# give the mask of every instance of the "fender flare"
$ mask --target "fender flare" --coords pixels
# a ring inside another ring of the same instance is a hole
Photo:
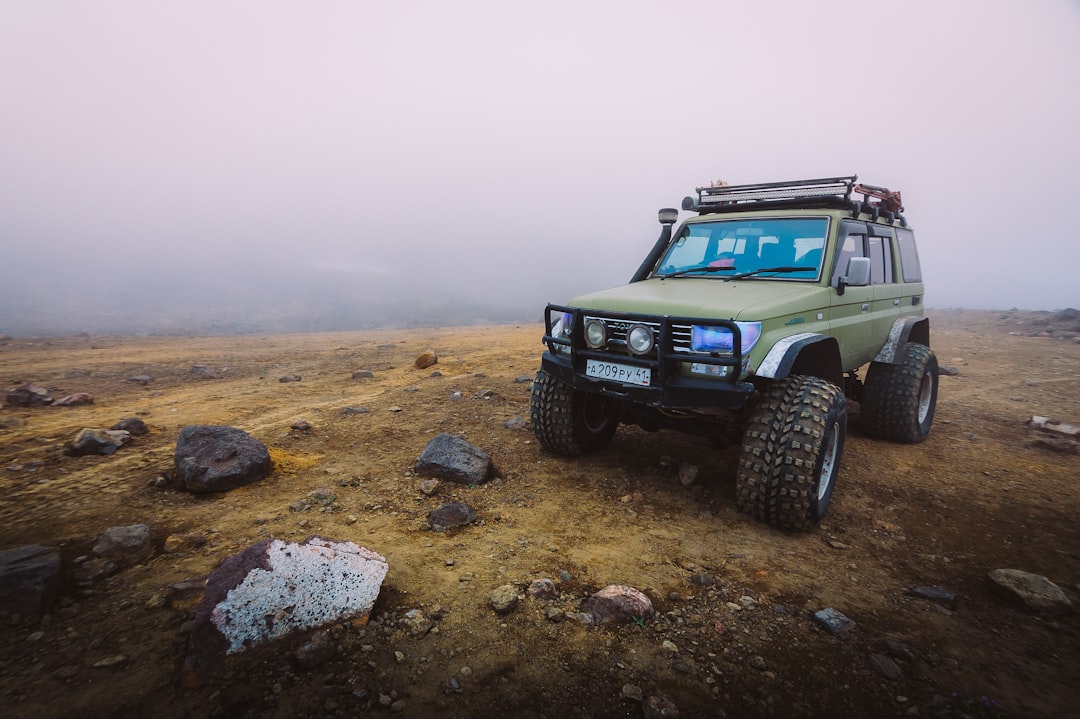
[[[793,374],[811,374],[822,378],[840,387],[844,386],[843,373],[838,344],[835,338],[815,333],[798,333],[783,338],[774,344],[760,364],[755,374],[759,377],[781,379]],[[792,372],[801,356],[804,360],[803,365],[811,371]]]
[[[929,318],[924,317],[903,317],[894,321],[887,340],[872,361],[888,364],[896,364],[897,358],[902,356],[904,348],[908,342],[930,346]]]

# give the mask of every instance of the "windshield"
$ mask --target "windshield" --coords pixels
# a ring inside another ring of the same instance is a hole
[[[737,274],[754,273],[771,268],[788,268],[778,279],[814,280],[818,278],[828,226],[828,218],[737,219],[687,224],[670,245],[653,274],[656,278],[677,273],[683,276],[708,276],[721,279]],[[773,279],[767,271],[753,277]],[[791,272],[792,267],[807,268]]]

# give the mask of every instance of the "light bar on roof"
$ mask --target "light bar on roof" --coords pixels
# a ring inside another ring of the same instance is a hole
[[[849,178],[839,179],[816,182],[782,183],[770,183],[762,185],[725,186],[697,188],[700,204],[731,202],[782,200],[809,197],[834,197],[848,199],[852,184]]]

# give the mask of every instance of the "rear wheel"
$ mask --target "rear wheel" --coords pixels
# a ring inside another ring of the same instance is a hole
[[[771,383],[750,415],[741,449],[737,482],[737,508],[759,520],[788,530],[805,530],[820,520],[829,505],[842,456],[847,424],[847,403],[841,389],[820,378],[805,376],[794,376]]]
[[[530,404],[530,418],[534,433],[544,447],[558,454],[569,456],[578,456],[602,448],[610,442],[618,425],[618,408],[613,401],[601,396],[576,390],[542,369],[536,376],[533,386]]]
[[[870,436],[900,443],[915,443],[924,440],[930,432],[935,411],[939,379],[938,363],[932,350],[925,345],[910,343],[905,346],[899,364],[872,363],[868,371],[861,403],[863,431]]]

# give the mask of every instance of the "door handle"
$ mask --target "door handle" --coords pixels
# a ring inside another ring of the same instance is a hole
[[[868,303],[863,303],[861,306],[861,310],[866,311],[871,307]]]

